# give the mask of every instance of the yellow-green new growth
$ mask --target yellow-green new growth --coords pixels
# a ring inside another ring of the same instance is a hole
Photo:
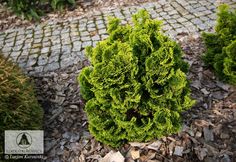
[[[106,40],[99,42],[95,48],[91,47],[87,48],[87,55],[91,62],[91,66],[84,68],[78,78],[80,84],[82,97],[87,101],[85,108],[88,117],[90,133],[98,140],[114,147],[116,147],[125,142],[130,141],[146,141],[169,134],[177,132],[181,126],[181,113],[191,107],[195,103],[190,97],[190,92],[186,75],[188,64],[181,59],[182,52],[178,44],[161,33],[161,22],[157,20],[151,20],[149,14],[144,10],[142,10],[132,17],[134,26],[128,25],[122,26],[119,19],[113,18],[109,23],[108,30],[109,36]]]

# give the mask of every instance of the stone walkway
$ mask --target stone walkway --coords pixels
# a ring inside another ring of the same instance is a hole
[[[161,0],[153,3],[145,3],[140,6],[131,6],[123,8],[110,10],[105,9],[92,14],[88,14],[78,18],[64,22],[50,22],[24,28],[14,29],[9,29],[1,33],[0,34],[0,51],[7,57],[18,63],[23,69],[31,75],[53,71],[60,68],[62,69],[85,60],[84,50],[86,46],[90,45],[94,46],[99,41],[107,37],[106,28],[108,21],[108,16],[114,16],[120,18],[123,24],[130,22],[132,14],[136,13],[140,9],[147,9],[153,18],[157,18],[163,20],[164,24],[163,29],[169,35],[174,38],[179,33],[199,33],[202,31],[212,31],[213,26],[215,25],[216,14],[216,7],[218,3],[216,0],[193,0],[189,1],[185,0],[171,0],[169,1]],[[232,8],[236,8],[236,0],[222,0],[222,2],[229,4]]]

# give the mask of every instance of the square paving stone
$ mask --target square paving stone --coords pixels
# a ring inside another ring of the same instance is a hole
[[[98,34],[96,35],[91,38],[93,42],[94,41],[99,41],[100,39],[99,35]]]
[[[41,49],[39,48],[33,48],[31,49],[30,50],[30,54],[33,54],[40,53]]]
[[[56,70],[60,68],[60,66],[58,62],[53,62],[48,64],[44,67],[43,71],[45,72],[52,71]]]
[[[71,57],[63,59],[62,59],[60,63],[61,68],[65,68],[69,66],[74,64],[74,58],[73,57],[69,58]]]
[[[98,31],[99,35],[104,34],[108,33],[107,32],[106,29],[99,29]]]
[[[28,56],[29,54],[30,49],[25,49],[27,50],[22,50],[21,56]]]
[[[18,46],[14,46],[12,49],[12,51],[17,51],[21,50],[22,46],[23,45],[16,45]]]
[[[49,53],[50,49],[50,47],[43,47],[41,50],[41,54]]]
[[[57,29],[56,29],[52,31],[52,36],[55,36],[60,35],[61,31]]]
[[[9,55],[12,57],[19,57],[22,52],[23,51],[14,51]]]
[[[28,59],[26,67],[30,67],[36,64],[37,63],[37,59],[38,55],[36,54],[32,54],[34,55],[30,55]]]
[[[42,46],[46,48],[46,47],[49,48],[50,48],[51,44],[52,46],[51,41],[43,41],[42,44]]]
[[[84,36],[86,37],[81,37],[81,40],[84,41],[90,41],[92,39],[88,36]]]
[[[89,32],[85,31],[86,32],[81,32],[80,35],[82,37],[89,36],[90,35]]]
[[[42,66],[40,65],[46,65],[48,61],[48,59],[47,55],[45,55],[41,54],[38,58],[38,62],[37,60],[38,65]]]
[[[42,73],[43,71],[44,66],[36,66],[35,68],[35,72],[38,73]]]
[[[50,56],[48,60],[48,63],[57,62],[59,62],[59,54],[51,56]],[[55,53],[54,52],[54,54],[55,54]]]
[[[86,48],[87,46],[91,46],[92,45],[92,41],[87,41],[82,43],[82,48]]]

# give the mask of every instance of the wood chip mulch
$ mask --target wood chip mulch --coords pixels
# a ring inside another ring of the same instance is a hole
[[[219,81],[212,71],[205,67],[200,58],[205,49],[199,36],[197,35],[182,35],[180,34],[177,39],[185,53],[184,59],[190,64],[190,70],[187,76],[191,81],[190,86],[192,90],[192,96],[197,102],[193,108],[183,114],[184,119],[182,131],[177,134],[168,136],[145,143],[132,142],[123,146],[118,149],[113,149],[98,142],[90,135],[87,129],[87,119],[83,110],[84,104],[79,93],[79,87],[76,78],[83,67],[89,63],[84,62],[72,67],[42,76],[36,76],[35,79],[38,90],[38,95],[45,108],[45,141],[46,161],[54,161],[58,160],[62,161],[81,162],[108,162],[112,159],[116,159],[115,162],[133,162],[137,161],[142,162],[196,162],[200,161],[213,162],[236,162],[236,88],[232,86]]]

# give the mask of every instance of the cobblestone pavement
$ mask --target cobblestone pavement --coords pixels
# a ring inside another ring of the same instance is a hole
[[[152,17],[153,18],[157,18],[164,21],[163,30],[169,35],[174,38],[179,33],[199,33],[202,31],[211,31],[215,24],[216,14],[216,6],[220,3],[216,0],[193,0],[189,1],[185,0],[173,0],[169,1],[161,0],[157,2],[145,3],[140,6],[131,6],[123,8],[108,10],[105,9],[92,14],[88,14],[78,18],[64,22],[50,22],[24,28],[14,29],[9,29],[1,33],[0,34],[0,51],[8,58],[16,62],[31,75],[39,73],[43,73],[61,68],[65,68],[73,64],[77,64],[85,59],[84,48],[89,45],[95,46],[98,41],[107,38],[106,28],[109,16],[114,16],[119,18],[122,20],[122,24],[125,24],[131,20],[131,15],[135,13],[141,8],[148,10]],[[224,0],[223,2],[231,5],[231,7],[236,8],[236,0]]]

